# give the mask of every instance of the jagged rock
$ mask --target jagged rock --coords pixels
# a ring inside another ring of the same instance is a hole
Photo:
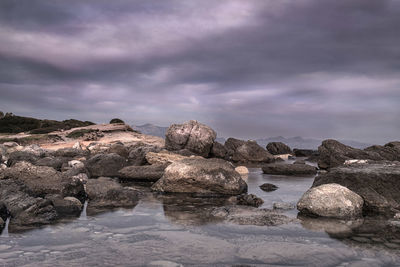
[[[356,164],[358,163],[333,168],[327,173],[318,175],[313,183],[313,187],[319,186],[323,184],[336,183],[346,187],[358,194],[364,199],[364,206],[363,210],[364,214],[392,214],[396,213],[396,210],[400,210],[400,162],[387,162],[372,162],[364,164]]]
[[[353,159],[362,159],[379,160],[383,160],[383,157],[379,153],[372,151],[367,151],[350,147],[343,144],[335,140],[330,139],[322,142],[322,146],[319,146],[318,150],[320,154],[319,156],[318,165],[320,169],[327,169],[342,165],[346,160]]]
[[[147,161],[146,156],[146,154],[150,152],[154,152],[156,153],[161,151],[161,148],[157,146],[150,145],[141,143],[139,143],[129,148],[131,149],[129,151],[128,160],[130,165],[136,165],[138,166],[148,164],[146,163],[154,164]]]
[[[187,149],[201,156],[206,157],[209,155],[212,146],[216,137],[215,131],[206,125],[205,125],[193,120],[180,124],[174,124],[169,127],[167,131],[165,141],[165,145],[166,149],[171,151],[183,149]]]
[[[391,161],[400,161],[400,142],[391,142],[386,144],[383,146],[375,145],[364,149],[365,151],[372,152],[379,154],[383,159]]]
[[[274,155],[291,154],[292,152],[291,148],[285,144],[281,142],[271,142],[267,144],[266,148],[268,151],[270,153]]]
[[[313,166],[305,164],[267,164],[262,167],[262,169],[263,173],[267,174],[282,175],[314,175],[317,173],[317,169]]]
[[[162,165],[169,164],[189,158],[189,157],[174,153],[169,151],[164,150],[157,153],[153,152],[151,152],[147,153],[145,157],[148,163],[154,165]],[[198,156],[193,156],[190,158],[194,158],[201,159],[203,158]]]
[[[325,184],[309,189],[302,197],[297,204],[297,208],[301,213],[324,217],[337,218],[353,218],[361,216],[364,202],[362,197],[345,187],[334,183],[328,183],[330,184]]]
[[[7,164],[8,166],[12,166],[19,162],[26,161],[24,162],[28,162],[34,164],[39,160],[39,157],[32,153],[27,151],[15,151],[11,153],[10,153],[8,158],[8,162]]]
[[[236,196],[236,203],[237,205],[241,205],[257,207],[261,206],[264,202],[262,199],[253,194],[242,194],[238,196]]]
[[[114,179],[106,177],[100,177],[96,179],[89,179],[86,185],[86,190],[89,201],[88,205],[88,209],[104,208],[121,207],[131,207],[136,205],[138,201],[138,194],[134,189],[124,187],[120,184]]]
[[[237,195],[247,191],[247,183],[241,178],[240,174],[236,172],[231,164],[221,159],[215,159],[189,158],[180,161],[174,162],[166,168],[163,177],[152,186],[152,190],[160,192],[181,193],[193,193],[203,195]]]
[[[119,173],[117,172],[127,165],[127,160],[119,155],[114,153],[108,154],[98,154],[92,157],[86,161],[85,166],[89,172],[91,177],[99,177],[103,176],[112,177],[118,177]]]
[[[82,200],[85,198],[85,194],[83,184],[79,181],[65,175],[57,171],[50,167],[44,166],[35,166],[27,162],[18,162],[12,167],[8,168],[2,172],[3,179],[6,179],[23,182],[25,186],[29,189],[30,195],[37,197],[44,197],[48,194],[57,194],[63,196],[63,197],[72,196]]]
[[[165,168],[169,165],[166,164],[164,165],[155,165],[135,166],[131,166],[125,167],[119,171],[119,177],[124,179],[135,180],[156,181],[160,179],[163,176]]]
[[[264,191],[269,192],[277,190],[279,188],[276,185],[268,183],[265,183],[260,186],[259,187]]]
[[[45,198],[51,200],[56,211],[59,216],[79,216],[83,208],[83,203],[82,205],[81,201],[74,197],[67,197],[63,198],[62,196],[58,195],[49,195]]]
[[[306,149],[295,149],[297,148],[293,149],[293,153],[294,153],[296,157],[309,157],[311,156],[320,153],[316,150]]]
[[[228,152],[224,145],[218,142],[214,142],[214,143],[211,150],[210,156],[213,157],[224,159],[226,158]]]
[[[275,226],[289,223],[295,221],[295,220],[288,217],[282,214],[266,209],[260,209],[252,207],[238,206],[228,206],[216,208],[211,212],[212,216],[221,219],[234,223],[242,225],[272,226]]]
[[[229,139],[225,142],[225,146],[228,152],[228,158],[234,162],[247,163],[267,163],[275,161],[274,157],[267,151],[260,146],[254,141],[245,141],[232,138],[227,138]]]

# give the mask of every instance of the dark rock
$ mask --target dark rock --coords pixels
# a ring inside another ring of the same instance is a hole
[[[19,162],[12,167],[5,169],[1,175],[5,179],[23,182],[27,189],[30,195],[43,198],[48,194],[57,194],[64,197],[71,196],[75,197],[81,200],[85,200],[85,193],[83,185],[79,180],[72,179],[71,177],[66,176],[50,167],[44,166],[35,166],[26,162]]]
[[[15,151],[11,153],[10,152],[8,159],[8,164],[7,164],[9,167],[14,165],[18,162],[22,162],[23,161],[28,162],[34,164],[39,160],[39,157],[36,155],[30,152],[24,151]]]
[[[161,148],[159,147],[141,143],[138,143],[131,147],[130,148],[128,158],[129,165],[134,165],[138,166],[147,164],[148,163],[145,156],[149,152],[154,152],[156,153],[161,151]]]
[[[361,164],[351,164],[333,168],[327,173],[318,175],[315,179],[313,186],[314,187],[324,184],[336,183],[346,187],[358,194],[364,199],[363,214],[387,214],[392,215],[400,210],[400,162],[371,162],[373,163]]]
[[[74,148],[64,148],[51,152],[50,154],[55,157],[63,157],[70,158],[81,157],[85,157],[88,155],[88,151]]]
[[[236,203],[237,205],[241,205],[257,207],[261,206],[264,202],[262,199],[253,194],[242,194],[238,196],[236,196]]]
[[[125,167],[119,171],[119,177],[124,179],[135,180],[156,181],[160,179],[163,176],[165,168],[169,165],[147,165],[143,166],[131,166]]]
[[[210,156],[212,157],[224,159],[226,158],[227,154],[228,153],[226,148],[225,147],[225,146],[218,142],[214,142],[214,143],[211,150]]]
[[[120,155],[121,157],[128,158],[129,154],[129,152],[128,150],[123,144],[119,143],[114,143],[116,144],[112,144],[108,151],[108,153],[114,153]]]
[[[201,195],[237,195],[247,191],[247,184],[235,170],[231,164],[221,159],[188,158],[173,163],[166,168],[163,177],[152,186],[152,190],[160,192],[181,193],[193,193]]]
[[[29,190],[21,181],[10,179],[0,180],[0,201],[4,203],[11,217],[9,228],[10,232],[34,227],[40,225],[48,224],[54,222],[57,218],[57,213],[51,201],[37,197],[33,197],[28,194]]]
[[[127,165],[127,160],[119,155],[114,153],[108,154],[98,154],[92,157],[86,161],[85,166],[89,172],[91,177],[99,177],[103,176],[112,177],[118,177],[119,173],[117,172]]]
[[[243,164],[250,163],[269,163],[275,161],[274,157],[267,151],[260,146],[254,141],[245,141],[232,138],[227,138],[229,139],[225,142],[225,146],[228,152],[228,158],[234,162],[243,163]]]
[[[91,209],[105,208],[122,207],[132,207],[136,205],[138,201],[138,192],[132,189],[124,187],[120,184],[114,179],[105,177],[101,177],[97,179],[89,179],[86,185],[86,190],[89,201],[88,206],[88,211]]]
[[[266,147],[269,153],[274,154],[272,155],[290,154],[292,153],[292,151],[290,147],[285,144],[281,142],[269,142]]]
[[[305,160],[304,160],[298,159],[300,160],[296,160],[296,161],[292,163],[295,164],[299,164],[303,165],[306,164]]]
[[[8,216],[8,212],[6,207],[4,203],[2,202],[0,202],[0,218],[1,218],[5,221]]]
[[[275,226],[289,223],[294,221],[294,220],[280,213],[271,210],[265,209],[260,209],[252,207],[238,206],[228,206],[224,207],[215,208],[211,213],[214,217],[226,220],[226,221],[242,225],[272,226]]]
[[[309,157],[315,154],[318,154],[318,151],[309,149],[295,149],[297,148],[293,149],[293,153],[294,153],[296,157]]]
[[[38,160],[34,163],[34,165],[41,166],[46,166],[51,167],[58,171],[61,171],[61,169],[64,163],[67,163],[70,159],[71,158],[61,157],[45,157]]]
[[[209,127],[196,121],[191,120],[182,124],[174,124],[169,127],[167,131],[165,141],[165,145],[166,149],[172,151],[184,149],[187,149],[201,156],[206,157],[209,155],[212,146],[216,137],[215,131]]]
[[[367,151],[350,147],[343,144],[335,140],[330,139],[322,142],[322,146],[319,146],[318,150],[320,154],[318,162],[319,169],[327,169],[342,165],[346,160],[355,159],[383,160],[383,157],[379,153],[371,151]]]
[[[265,183],[261,185],[260,188],[264,191],[269,192],[274,191],[278,189],[278,186],[277,186],[273,184],[267,183]]]
[[[56,210],[58,215],[63,217],[66,216],[79,216],[83,208],[83,204],[77,199],[73,197],[67,197],[63,198],[62,196],[58,195],[47,195],[46,198],[47,199],[51,200],[55,209]]]
[[[391,161],[400,161],[400,142],[391,142],[389,143],[388,143],[383,146],[376,145],[365,148],[364,150],[370,152],[374,152],[380,155],[383,159]]]
[[[305,164],[267,164],[262,167],[262,169],[263,173],[267,174],[282,175],[314,175],[317,173],[317,169],[313,166]]]

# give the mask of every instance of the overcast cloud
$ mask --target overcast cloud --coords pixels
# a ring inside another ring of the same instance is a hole
[[[400,1],[394,0],[201,0],[139,0],[75,0],[1,0],[0,6],[0,110],[27,116],[55,119],[74,118],[106,123],[113,117],[119,117],[132,124],[152,123],[163,126],[192,119],[196,119],[213,127],[219,135],[227,137],[254,138],[280,135],[327,138],[342,138],[378,143],[400,139]]]

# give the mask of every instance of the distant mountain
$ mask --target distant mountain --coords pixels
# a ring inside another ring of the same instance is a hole
[[[149,135],[156,136],[160,137],[165,138],[166,130],[167,132],[168,127],[164,127],[158,126],[151,124],[148,124],[150,123],[139,126],[133,126],[131,127],[135,130],[137,130],[144,134]]]
[[[323,140],[321,139],[304,138],[299,136],[287,138],[280,136],[276,137],[273,137],[261,139],[256,140],[258,144],[264,147],[269,143],[272,142],[282,142],[286,144],[293,149],[293,148],[308,149],[312,149],[316,150],[321,144]],[[350,140],[337,140],[340,142],[346,145],[356,148],[362,149],[372,145],[371,144]]]

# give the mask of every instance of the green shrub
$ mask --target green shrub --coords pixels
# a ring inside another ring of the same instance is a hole
[[[122,120],[118,118],[113,118],[110,122],[110,124],[121,123],[125,124],[126,123]]]
[[[78,129],[80,130],[71,131],[73,132],[69,133],[66,137],[75,139],[83,136],[88,133],[95,132],[99,131],[97,130],[99,129]]]

